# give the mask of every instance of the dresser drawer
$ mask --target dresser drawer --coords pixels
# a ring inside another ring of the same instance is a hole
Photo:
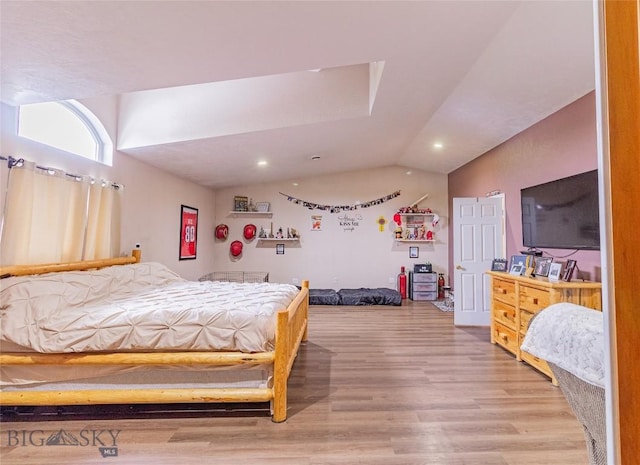
[[[493,329],[494,333],[493,335],[493,339],[495,342],[514,354],[517,354],[518,350],[518,340],[517,335],[515,331],[497,322],[496,322]]]
[[[415,283],[437,283],[437,273],[433,272],[429,273],[412,273],[413,281]]]
[[[438,290],[437,287],[438,289],[437,283],[432,283],[414,282],[413,285],[413,291],[416,292],[424,291],[427,292],[433,292]]]
[[[519,306],[521,310],[527,310],[533,313],[536,313],[550,305],[550,295],[549,291],[521,285],[519,291]]]
[[[498,322],[514,330],[516,329],[516,312],[515,307],[506,304],[498,301],[494,301],[492,311],[494,319]]]
[[[521,351],[521,359],[527,363],[543,373],[549,377],[553,380],[555,379],[551,370],[547,362],[524,351]]]
[[[413,295],[412,300],[417,301],[433,301],[437,300],[437,292],[413,292]]]
[[[520,324],[519,328],[520,332],[523,336],[525,335],[528,329],[530,321],[533,317],[536,314],[527,311],[521,310],[520,313]]]
[[[494,299],[508,304],[515,305],[516,301],[515,296],[516,295],[514,282],[507,281],[496,278],[492,279],[492,292]]]

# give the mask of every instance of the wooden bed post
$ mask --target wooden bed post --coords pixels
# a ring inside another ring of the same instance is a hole
[[[273,370],[273,398],[271,403],[272,421],[281,423],[287,419],[287,401],[288,379],[300,345],[303,341],[307,341],[309,289],[309,281],[305,279],[302,283],[302,294],[297,297],[287,311],[282,311],[277,314],[277,323],[275,341],[275,350]]]
[[[308,339],[308,310],[309,300],[308,298],[304,304],[304,319],[307,323],[305,326],[304,332],[302,338],[302,342],[306,342]],[[309,289],[309,280],[303,280],[302,283],[302,287],[307,289],[308,291]]]
[[[272,421],[277,422],[282,422],[286,420],[287,416],[287,395],[288,373],[289,345],[290,347],[289,332],[289,312],[282,311],[277,314],[276,343],[273,373],[273,398],[271,406],[272,414]]]

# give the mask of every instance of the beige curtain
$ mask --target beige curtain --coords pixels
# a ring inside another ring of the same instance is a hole
[[[0,249],[0,264],[5,265],[65,262],[117,256],[119,248],[120,222],[120,198],[122,189],[115,190],[108,182],[103,189],[100,183],[93,183],[90,177],[69,176],[61,170],[41,168],[30,162],[23,162],[21,166],[15,166],[10,169],[7,184]],[[86,248],[90,222],[95,224],[91,230],[93,246]],[[112,200],[94,203],[96,194]],[[102,191],[112,191],[115,195],[104,195]],[[98,222],[94,218],[105,219]]]
[[[118,255],[120,250],[120,226],[122,189],[107,182],[96,182],[90,186],[87,230],[84,254],[84,259],[97,259],[114,257]]]

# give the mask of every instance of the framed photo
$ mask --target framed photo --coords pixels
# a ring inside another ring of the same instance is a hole
[[[549,267],[548,279],[551,281],[558,281],[560,277],[562,266],[560,263],[551,263]]]
[[[318,231],[322,230],[322,215],[311,215],[311,230],[314,231]]]
[[[419,256],[419,247],[416,247],[412,246],[410,247],[409,248],[409,258],[418,258]]]
[[[510,270],[510,274],[513,275],[521,275],[525,269],[525,266],[521,264],[515,264],[511,266]]]
[[[549,268],[554,258],[538,258],[535,262],[535,266],[534,275],[537,276],[547,277],[549,273]]]
[[[276,254],[284,254],[285,252],[285,244],[279,243],[280,244],[276,244]]]
[[[509,266],[509,270],[511,270],[514,264],[515,265],[522,265],[525,269],[528,265],[528,259],[531,257],[527,255],[512,255],[510,261]]]
[[[571,281],[573,273],[576,268],[577,264],[577,260],[568,260],[561,278],[562,280],[567,282]]]
[[[244,196],[235,196],[234,199],[234,211],[239,212],[247,212],[248,210],[249,201],[248,197]]]
[[[269,202],[257,202],[256,205],[256,211],[259,212],[269,212],[270,204]]]
[[[184,205],[181,205],[180,228],[180,236],[179,259],[180,260],[196,259],[197,245],[198,209]]]
[[[508,263],[506,259],[493,259],[492,264],[491,271],[495,271],[506,272],[507,270],[507,265]]]

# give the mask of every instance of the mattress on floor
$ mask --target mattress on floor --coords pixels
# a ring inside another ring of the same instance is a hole
[[[333,289],[310,289],[309,294],[309,305],[340,305],[340,297],[337,292]]]
[[[338,291],[341,305],[391,305],[400,306],[402,302],[401,296],[399,292],[395,290],[387,288],[360,288],[358,289],[342,289]]]

